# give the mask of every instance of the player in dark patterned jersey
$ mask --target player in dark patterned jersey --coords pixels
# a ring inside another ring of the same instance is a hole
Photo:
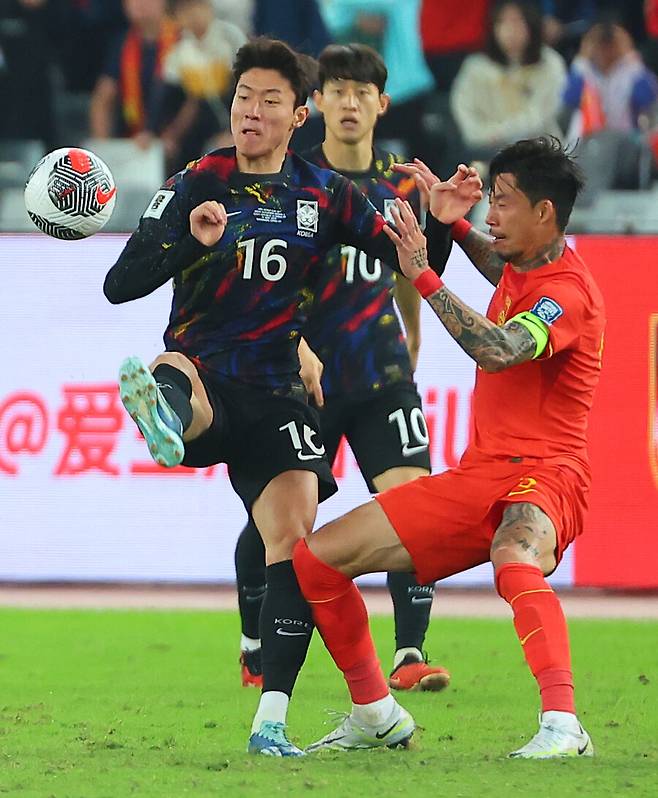
[[[307,381],[320,409],[321,430],[328,461],[333,465],[342,436],[347,437],[369,490],[375,493],[430,473],[429,440],[421,402],[413,378],[420,339],[419,320],[420,296],[415,288],[383,262],[348,244],[332,249],[315,290],[314,300],[304,337],[311,349],[301,361],[308,371]],[[387,72],[383,59],[370,47],[360,44],[329,45],[319,56],[319,89],[314,99],[325,120],[325,141],[303,156],[323,169],[334,169],[352,180],[386,218],[396,196],[409,201],[420,219],[420,195],[414,179],[392,169],[397,157],[373,147],[375,125],[388,108],[389,98],[384,92]],[[419,585],[413,574],[389,572],[387,581],[394,605],[396,650],[389,682],[396,689],[441,690],[451,678],[445,669],[427,664],[422,648],[429,621],[434,584]],[[235,558],[238,594],[242,626],[241,651],[242,684],[249,687],[262,683],[258,622],[265,581],[264,546],[251,517],[237,542]],[[402,332],[393,303],[394,296],[404,322],[406,337]]]
[[[336,490],[324,452],[317,413],[307,405],[300,377],[297,343],[327,251],[341,240],[395,265],[394,247],[385,233],[386,221],[350,181],[335,173],[309,164],[287,150],[291,135],[306,119],[307,79],[302,59],[284,43],[260,38],[243,46],[235,57],[234,74],[237,86],[231,109],[231,125],[236,147],[208,154],[166,183],[156,194],[118,260],[105,279],[104,292],[116,304],[144,296],[173,278],[174,293],[164,352],[148,367],[134,356],[123,362],[119,374],[121,399],[142,432],[155,462],[171,467],[180,464],[199,467],[226,461],[232,484],[255,521],[267,550],[267,593],[261,613],[264,684],[249,743],[249,751],[279,757],[304,753],[286,739],[285,722],[289,698],[307,651],[312,625],[310,610],[301,595],[291,564],[292,545],[312,529],[318,503]],[[450,247],[449,228],[436,221],[428,232],[433,261],[443,267]]]

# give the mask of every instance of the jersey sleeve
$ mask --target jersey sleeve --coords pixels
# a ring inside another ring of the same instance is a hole
[[[104,294],[111,303],[117,304],[148,295],[211,250],[203,245],[191,235],[189,227],[189,211],[185,193],[185,171],[170,179],[155,194],[141,217],[138,228],[131,236],[117,261],[107,274],[104,284]]]
[[[588,300],[586,294],[575,282],[563,281],[549,281],[530,294],[526,299],[524,310],[540,320],[548,329],[548,344],[538,359],[544,359],[570,348],[583,331],[584,324],[588,316]]]
[[[387,223],[382,215],[352,182],[340,175],[336,175],[337,183],[334,193],[334,202],[337,209],[337,240],[356,247],[374,258],[379,258],[397,272],[401,273],[398,260],[396,247],[383,230]],[[439,275],[443,273],[450,251],[452,242],[449,225],[443,225],[434,220],[433,224],[428,222],[426,232],[429,264]]]

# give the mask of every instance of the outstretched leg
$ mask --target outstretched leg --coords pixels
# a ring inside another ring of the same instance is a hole
[[[299,541],[295,548],[293,561],[302,591],[312,608],[314,620],[328,649],[345,678],[353,703],[352,712],[339,728],[307,749],[312,751],[324,748],[365,748],[406,744],[415,727],[412,717],[391,697],[370,633],[366,608],[362,598],[351,578],[360,574],[383,570],[413,570],[411,559],[379,505],[373,501],[327,525],[306,541]]]

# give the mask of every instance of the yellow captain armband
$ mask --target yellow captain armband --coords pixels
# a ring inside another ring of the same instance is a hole
[[[545,350],[549,340],[549,334],[548,327],[539,317],[528,311],[524,311],[509,319],[508,322],[515,322],[523,326],[532,336],[536,343],[536,350],[533,359],[539,357]]]

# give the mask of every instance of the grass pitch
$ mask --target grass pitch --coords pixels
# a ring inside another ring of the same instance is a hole
[[[0,610],[0,795],[48,798],[97,798],[207,796],[398,796],[536,798],[624,796],[658,796],[658,623],[577,619],[570,624],[580,717],[593,739],[597,754],[593,760],[534,762],[508,760],[504,756],[536,732],[537,689],[525,665],[510,621],[433,619],[426,646],[434,658],[452,670],[453,685],[442,693],[403,695],[401,699],[421,726],[409,751],[329,752],[302,760],[257,759],[243,753],[258,692],[240,688],[237,661],[238,621],[235,613],[180,612]],[[290,711],[291,736],[305,745],[328,731],[326,709],[348,710],[349,702],[344,684],[316,636]],[[386,667],[392,657],[392,619],[374,618],[373,629]]]

